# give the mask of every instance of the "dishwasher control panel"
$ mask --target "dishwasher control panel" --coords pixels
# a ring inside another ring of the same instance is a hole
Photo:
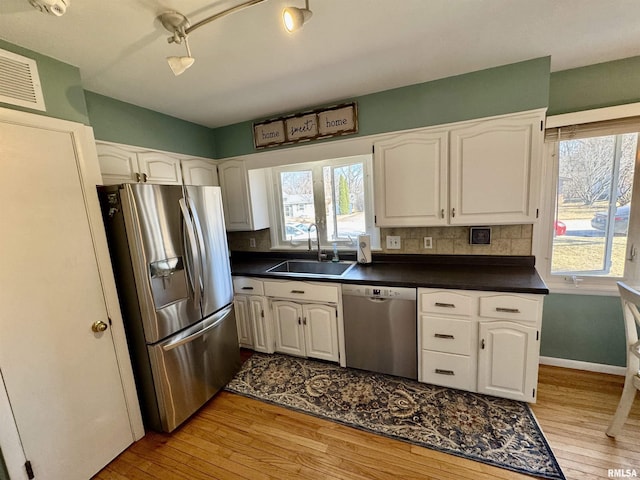
[[[377,298],[387,298],[413,300],[415,301],[417,297],[416,288],[380,286],[360,285],[350,285],[342,284],[342,296],[355,296]]]

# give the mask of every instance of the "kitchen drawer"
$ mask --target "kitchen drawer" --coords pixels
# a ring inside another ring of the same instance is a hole
[[[431,316],[421,315],[421,348],[443,352],[464,355],[469,355],[473,352],[472,343],[474,337],[473,333],[473,328],[477,328],[476,323],[469,320],[441,318]]]
[[[239,294],[264,295],[263,281],[252,278],[246,277],[233,277],[234,293]]]
[[[419,307],[421,312],[426,313],[436,313],[446,315],[470,316],[474,314],[474,307],[476,303],[476,298],[472,296],[452,291],[431,291],[419,289]]]
[[[264,290],[266,296],[298,300],[338,303],[340,295],[340,291],[339,286],[330,284],[313,284],[308,282],[292,281],[274,281],[264,281]]]
[[[475,362],[468,356],[422,350],[421,353],[421,364],[420,381],[422,382],[471,391],[476,391],[476,383]]]
[[[495,295],[491,296],[484,296],[480,297],[480,316],[498,319],[507,319],[516,321],[531,322],[537,322],[540,317],[541,300],[529,297],[530,298],[514,295]]]

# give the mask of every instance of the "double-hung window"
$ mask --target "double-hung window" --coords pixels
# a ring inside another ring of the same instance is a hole
[[[620,119],[582,123],[548,128],[545,136],[547,156],[545,197],[547,202],[542,228],[541,251],[538,257],[538,265],[551,289],[560,292],[577,292],[581,289],[599,292],[615,292],[615,282],[620,280],[633,281],[639,278],[637,248],[640,244],[640,231],[637,219],[640,212],[640,173],[638,169],[640,117],[627,117]]]
[[[321,247],[326,249],[334,243],[340,248],[351,249],[355,248],[358,235],[369,233],[372,237],[372,245],[377,245],[379,236],[373,222],[373,212],[371,170],[371,155],[358,156],[276,167],[271,170],[275,208],[273,212],[272,245],[278,248],[307,248],[310,238],[315,249],[316,238],[320,238]]]

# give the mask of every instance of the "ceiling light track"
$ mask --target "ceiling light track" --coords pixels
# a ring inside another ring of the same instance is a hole
[[[168,11],[161,14],[158,17],[164,28],[172,34],[167,40],[170,43],[174,43],[181,44],[184,40],[187,51],[187,56],[182,57],[172,56],[167,58],[170,67],[176,76],[181,74],[192,65],[195,61],[191,54],[187,39],[189,34],[199,28],[220,18],[260,3],[267,0],[247,0],[247,1],[210,16],[191,26],[186,16],[176,11]],[[311,17],[312,13],[309,7],[309,0],[305,0],[305,8],[287,7],[283,10],[282,16],[285,28],[289,32],[293,32],[301,28],[304,23]]]

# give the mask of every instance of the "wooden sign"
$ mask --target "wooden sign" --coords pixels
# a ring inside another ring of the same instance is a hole
[[[254,145],[256,149],[294,143],[354,133],[358,131],[356,102],[331,107],[274,119],[254,124]]]

